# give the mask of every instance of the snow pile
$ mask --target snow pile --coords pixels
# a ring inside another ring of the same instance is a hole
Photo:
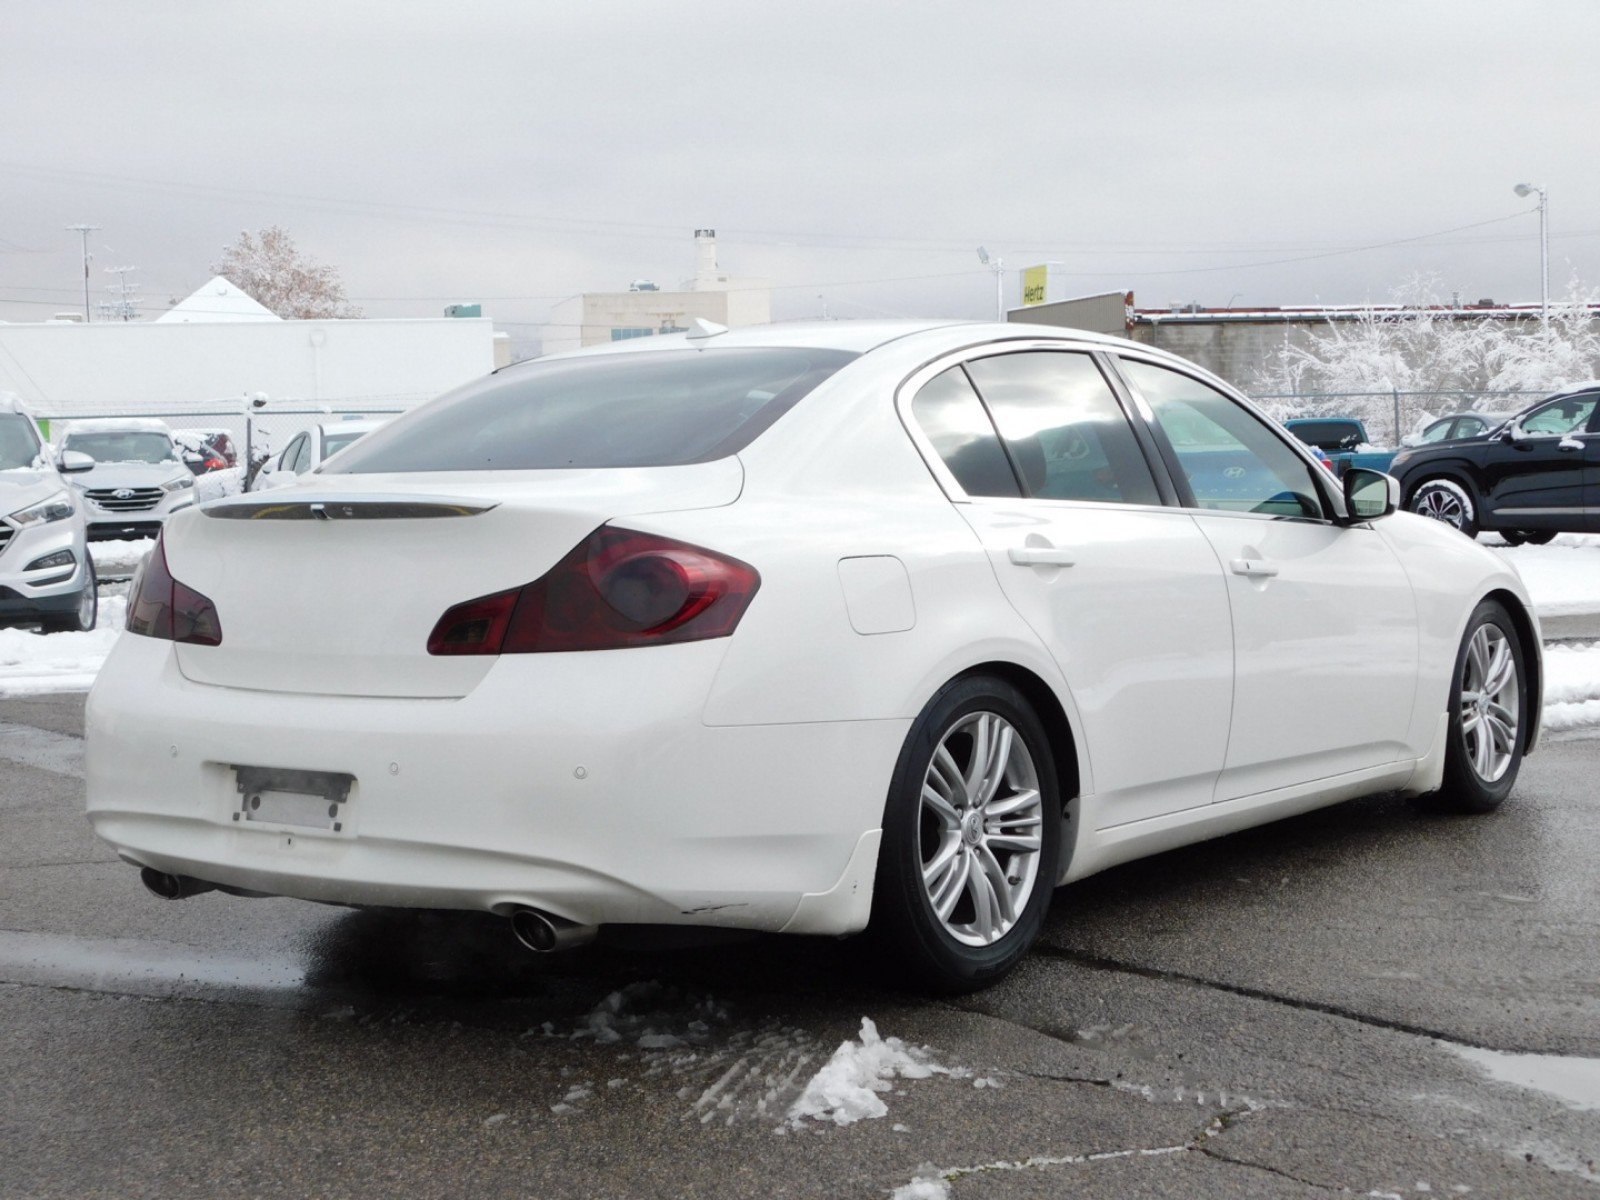
[[[195,478],[195,502],[199,503],[241,493],[243,489],[244,475],[244,467],[231,467],[208,472]]]
[[[1546,680],[1544,694],[1543,728],[1552,732],[1581,726],[1600,724],[1600,642],[1585,645],[1548,647],[1545,654]]]
[[[1600,535],[1563,534],[1544,546],[1527,545],[1516,547],[1490,544],[1490,548],[1515,566],[1527,587],[1535,608],[1540,617],[1600,612]]]
[[[0,696],[88,689],[125,624],[126,598],[101,596],[97,627],[89,632],[41,635],[25,628],[0,629]]]
[[[881,1093],[892,1091],[896,1078],[920,1079],[939,1074],[950,1075],[956,1073],[933,1062],[927,1048],[910,1048],[898,1037],[882,1038],[871,1018],[862,1018],[859,1041],[844,1041],[825,1065],[810,1079],[801,1095],[790,1105],[787,1115],[791,1129],[800,1127],[808,1118],[843,1126],[887,1115],[888,1109]]]
[[[949,1200],[952,1194],[949,1182],[937,1173],[921,1174],[909,1183],[897,1188],[892,1192],[890,1200]]]

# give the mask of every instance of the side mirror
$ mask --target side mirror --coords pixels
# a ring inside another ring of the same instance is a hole
[[[59,471],[68,474],[80,473],[92,470],[96,465],[96,460],[88,454],[79,451],[67,450],[59,453],[57,465]]]
[[[1346,511],[1350,523],[1375,520],[1391,515],[1400,507],[1401,489],[1399,481],[1392,476],[1365,468],[1351,467],[1343,478]]]

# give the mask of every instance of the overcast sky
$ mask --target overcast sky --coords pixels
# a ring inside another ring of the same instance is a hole
[[[1003,257],[1013,304],[1019,266],[1057,260],[1068,294],[1132,288],[1141,306],[1379,302],[1419,272],[1466,299],[1538,300],[1538,219],[1511,187],[1524,179],[1550,188],[1553,291],[1574,274],[1600,287],[1600,3],[1470,1],[882,3],[744,0],[390,3],[28,3],[0,0],[0,320],[36,320],[82,303],[79,238],[63,226],[94,222],[92,299],[106,299],[107,267],[134,265],[150,313],[195,289],[238,230],[283,224],[310,255],[340,267],[350,296],[372,316],[437,315],[445,303],[477,300],[527,346],[561,297],[649,278],[671,287],[693,272],[692,230],[716,227],[724,269],[773,281],[775,317],[993,314],[994,284],[974,248]]]

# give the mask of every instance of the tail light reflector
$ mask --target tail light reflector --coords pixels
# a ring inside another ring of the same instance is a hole
[[[138,579],[127,611],[126,628],[129,632],[155,638],[199,645],[219,645],[223,639],[220,621],[215,605],[209,598],[173,578],[168,567],[164,550],[164,535],[160,535]]]
[[[524,586],[470,600],[452,607],[439,619],[427,642],[432,655],[485,655],[593,650],[669,644],[731,635],[760,585],[759,573],[746,563],[681,541],[606,525],[595,531],[539,579]]]

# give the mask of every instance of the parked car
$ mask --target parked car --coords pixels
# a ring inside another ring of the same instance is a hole
[[[1435,523],[1399,512],[1393,479],[1357,468],[1336,482],[1298,442],[1221,381],[1173,355],[1118,338],[1014,325],[825,322],[663,336],[512,365],[398,418],[287,488],[215,501],[171,519],[132,593],[128,621],[87,701],[88,812],[95,829],[158,895],[276,895],[345,904],[488,910],[539,951],[585,942],[605,923],[720,926],[819,935],[867,933],[930,987],[979,987],[1012,967],[1038,934],[1053,887],[1129,860],[1374,791],[1397,790],[1451,811],[1486,812],[1505,799],[1539,731],[1539,626],[1515,569]]]
[[[1353,466],[1386,473],[1396,451],[1373,447],[1362,420],[1352,418],[1298,418],[1285,421],[1285,427],[1299,439],[1320,452],[1335,476],[1342,476]]]
[[[1405,505],[1412,511],[1439,520],[1470,536],[1492,529],[1512,543],[1546,543],[1559,532],[1600,532],[1600,380],[1568,388],[1530,406],[1486,436],[1403,449],[1392,463],[1392,473],[1401,481]]]
[[[97,587],[93,563],[87,550],[84,505],[77,499],[64,476],[91,470],[94,460],[72,451],[55,457],[28,411],[15,399],[0,394],[0,626],[38,624],[44,632],[91,630],[97,618]]]
[[[85,453],[94,460],[93,468],[73,480],[84,500],[90,540],[153,537],[170,515],[194,504],[194,476],[169,428],[160,420],[125,418],[74,421],[59,442],[62,450]]]
[[[266,462],[253,481],[249,490],[258,490],[285,486],[314,471],[328,458],[386,423],[387,418],[342,421],[319,424],[295,436],[280,454]]]
[[[230,432],[218,429],[187,429],[173,432],[173,438],[185,452],[185,459],[193,473],[198,475],[235,466],[238,460],[238,454]]]
[[[1466,412],[1442,416],[1429,423],[1421,430],[1402,439],[1402,448],[1429,445],[1439,442],[1486,436],[1510,419],[1510,414],[1496,414],[1476,412]]]

